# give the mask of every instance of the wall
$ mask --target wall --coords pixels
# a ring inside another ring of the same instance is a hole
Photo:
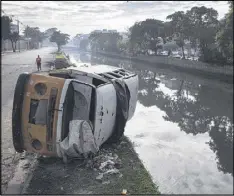
[[[1,51],[4,52],[13,51],[12,46],[12,44],[10,40],[4,40],[6,41],[2,41]],[[27,50],[27,41],[25,40],[20,40],[20,49],[21,51],[26,50]],[[19,49],[19,42],[17,42],[16,47],[16,51],[20,50]],[[41,48],[42,46],[41,42],[40,44],[39,42],[38,48]]]
[[[148,64],[152,66],[164,68],[169,68],[173,70],[184,71],[188,73],[195,74],[197,74],[201,76],[203,75],[207,78],[216,78],[226,82],[231,83],[233,82],[233,66],[223,66],[223,67],[212,65],[198,61],[194,61],[179,59],[174,58],[170,57],[160,56],[143,56],[132,57],[124,55],[113,53],[102,52],[98,52],[96,53],[101,54],[107,56],[116,58],[120,58],[137,62],[144,63]]]
[[[1,50],[2,52],[7,51],[13,51],[12,46],[12,44],[10,40],[4,40],[6,41],[2,41],[2,46]],[[26,50],[27,48],[27,41],[23,40],[20,40],[20,50]],[[16,50],[19,50],[19,43],[17,42],[16,46]]]

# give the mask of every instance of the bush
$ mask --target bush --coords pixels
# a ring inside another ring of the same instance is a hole
[[[206,49],[204,50],[202,55],[199,58],[199,60],[205,62],[213,64],[217,64],[223,66],[227,63],[227,62],[226,58],[222,55],[222,53],[216,48],[212,49]]]

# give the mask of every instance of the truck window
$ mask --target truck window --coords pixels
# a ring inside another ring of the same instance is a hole
[[[35,99],[31,99],[30,105],[29,122],[29,123],[37,125],[46,125],[47,119],[47,112],[48,100],[46,99],[37,100]]]

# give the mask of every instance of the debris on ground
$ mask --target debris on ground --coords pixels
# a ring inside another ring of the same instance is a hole
[[[112,150],[104,149],[100,149],[100,150],[97,155],[91,158],[86,160],[86,164],[85,167],[91,169],[99,174],[96,175],[96,180],[102,182],[102,184],[108,184],[110,183],[108,178],[110,178],[108,176],[112,175],[116,175],[118,174],[117,178],[122,178],[123,176],[124,175],[120,173],[119,169],[122,168],[122,162],[116,153]],[[121,148],[121,145],[124,145],[120,143],[121,144],[117,145],[115,143],[115,149],[117,149],[117,147]]]
[[[123,137],[122,142],[121,141],[114,145],[112,144],[104,144],[95,155],[91,154],[85,159],[72,159],[68,164],[64,164],[62,160],[57,158],[44,158],[43,161],[38,161],[38,164],[34,171],[31,179],[22,192],[22,194],[95,194],[119,194],[123,193],[123,195],[136,194],[145,194],[150,195],[159,193],[152,180],[149,174],[138,157],[127,137]],[[120,147],[120,151],[116,149]],[[60,190],[62,186],[64,190]],[[126,188],[126,191],[122,190]],[[43,184],[43,187],[40,185]]]
[[[32,165],[29,163],[27,163],[23,165],[23,169],[27,169]]]
[[[119,172],[119,170],[117,169],[109,169],[111,170],[107,170],[104,174],[118,174]]]

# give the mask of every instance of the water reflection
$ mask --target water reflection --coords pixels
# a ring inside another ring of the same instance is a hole
[[[147,107],[156,105],[160,110],[165,111],[165,115],[163,117],[166,121],[170,121],[174,123],[178,123],[179,129],[189,134],[195,135],[208,132],[210,137],[209,145],[212,150],[216,153],[218,169],[225,173],[229,173],[233,175],[233,108],[233,94],[227,93],[221,89],[216,89],[209,86],[200,85],[196,86],[186,81],[168,77],[162,74],[143,69],[132,69],[139,74],[139,93],[138,98],[140,103]],[[127,61],[114,60],[107,58],[99,57],[94,58],[95,62],[104,63],[118,67],[121,65],[126,68],[133,67],[126,64],[131,64]]]
[[[146,90],[147,94],[139,92],[139,101],[145,106],[150,106],[155,105],[167,114],[163,116],[165,120],[177,123],[181,130],[188,134],[190,133],[194,135],[207,132],[209,133],[210,139],[209,144],[211,149],[217,154],[218,168],[225,173],[231,173],[233,176],[233,131],[232,126],[233,122],[232,109],[232,103],[233,95],[224,92],[220,89],[211,89],[205,86],[201,86],[193,89],[193,92],[189,91],[190,86],[183,80],[176,83],[173,80],[174,87],[177,87],[176,92],[172,95],[168,95],[161,89],[159,89],[159,80],[155,78],[155,73],[152,73],[152,78],[149,78],[147,71],[141,71],[140,74],[141,79],[140,82],[140,90]],[[172,83],[169,78],[166,82],[164,78],[164,82]],[[194,94],[191,96],[189,98],[189,94]]]
[[[80,57],[79,57],[81,62],[86,63],[90,63],[91,59],[91,55],[88,53],[82,52],[81,54],[80,52]]]
[[[203,81],[202,85],[196,83],[192,81],[182,79],[179,77],[172,77],[168,74],[162,73],[161,70],[147,68],[143,65],[135,65],[128,61],[124,61],[96,56],[91,56],[90,61],[94,64],[106,64],[118,67],[124,67],[138,73],[139,77],[139,87],[138,102],[135,115],[127,124],[125,133],[136,143],[136,150],[150,172],[154,180],[159,186],[161,193],[233,193],[233,93],[227,91],[223,88],[218,88],[212,85],[212,82],[208,84]]]

